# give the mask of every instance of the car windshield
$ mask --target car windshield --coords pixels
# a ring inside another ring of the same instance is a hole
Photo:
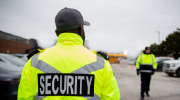
[[[126,60],[130,61],[134,61],[135,60],[129,59]]]
[[[7,56],[3,56],[3,58],[4,58],[10,62],[12,64],[19,66],[24,66],[26,62],[14,56],[9,55]]]
[[[14,55],[17,57],[22,58],[23,56],[24,55],[19,56],[21,55]]]
[[[27,57],[28,54],[13,54],[11,55],[15,56],[19,58],[23,58]]]
[[[25,54],[24,53],[23,58],[27,58],[27,55],[29,54]]]
[[[162,61],[167,60],[171,60],[171,58],[156,58],[156,61]]]
[[[160,59],[158,58],[156,58],[156,61],[160,61]]]

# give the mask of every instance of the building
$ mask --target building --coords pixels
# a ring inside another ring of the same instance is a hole
[[[17,53],[21,54],[30,53],[34,50],[37,49],[41,49],[41,47],[39,47],[36,40],[34,39],[26,39],[18,36],[12,35],[12,34],[1,31],[0,32],[0,53],[4,53],[13,54]]]

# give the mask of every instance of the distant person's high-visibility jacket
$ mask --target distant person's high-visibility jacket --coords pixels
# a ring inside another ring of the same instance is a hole
[[[74,33],[61,33],[58,38],[58,40],[56,45],[43,51],[41,51],[35,55],[28,61],[23,69],[18,90],[18,100],[117,100],[121,99],[119,90],[116,79],[113,74],[113,72],[109,62],[98,55],[92,52],[83,46],[83,42],[82,38],[78,35]]]
[[[155,57],[152,53],[149,54],[141,53],[137,59],[136,63],[136,67],[140,72],[147,73],[151,73],[156,70],[157,66],[157,63]]]

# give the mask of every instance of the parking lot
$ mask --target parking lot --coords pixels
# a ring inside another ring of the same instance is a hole
[[[174,77],[169,77],[166,73],[162,72],[156,72],[151,78],[150,92],[150,97],[146,97],[145,95],[145,100],[180,100],[180,77],[172,76]],[[139,100],[140,98],[140,84],[141,84],[140,80],[140,76],[137,76],[135,66],[131,67],[132,66],[125,67],[121,67],[117,64],[111,64],[114,74],[117,80],[118,84],[121,94],[121,100]]]

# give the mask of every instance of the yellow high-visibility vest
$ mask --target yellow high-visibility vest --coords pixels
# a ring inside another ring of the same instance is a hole
[[[152,70],[156,70],[157,66],[157,63],[154,55],[152,54],[147,54],[141,53],[137,59],[136,63],[136,67],[139,71],[140,69],[140,72],[151,73],[154,71]]]
[[[109,62],[96,54],[92,52],[83,46],[83,42],[82,38],[78,35],[74,33],[61,33],[58,38],[57,44],[56,45],[41,52],[35,55],[28,61],[23,69],[19,86],[18,91],[18,100],[117,100],[121,99],[119,90],[116,79],[113,74],[113,72]]]

